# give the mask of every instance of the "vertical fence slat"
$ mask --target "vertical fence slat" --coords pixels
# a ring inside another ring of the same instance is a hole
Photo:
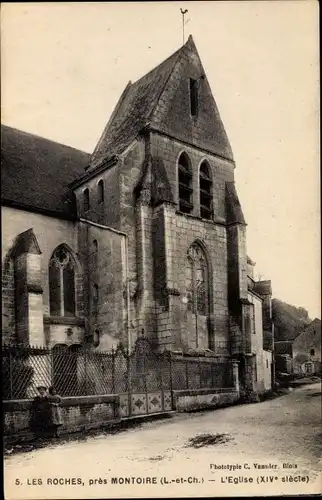
[[[115,393],[115,352],[113,348],[112,350],[112,382],[112,392]]]
[[[186,367],[186,389],[189,389],[189,382],[188,367],[188,362],[187,360],[185,361]]]

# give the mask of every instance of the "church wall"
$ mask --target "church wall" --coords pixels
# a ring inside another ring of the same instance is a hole
[[[49,315],[49,294],[48,271],[48,264],[52,254],[56,247],[63,243],[67,245],[77,256],[77,232],[75,223],[27,211],[16,209],[9,207],[2,207],[2,263],[4,271],[3,276],[3,342],[16,340],[15,327],[15,310],[14,287],[14,268],[12,260],[9,253],[17,236],[32,227],[36,236],[41,252],[41,283],[43,290],[42,298],[43,306],[42,312],[47,318]],[[83,306],[81,294],[81,284],[78,276],[78,282],[76,286],[78,290],[77,315],[83,316]],[[47,323],[46,330],[47,340],[50,336],[50,328]],[[30,339],[30,343],[38,342],[40,338],[36,337]],[[39,315],[40,311],[33,311],[35,315]],[[67,327],[64,326],[64,333]]]
[[[165,167],[175,202],[178,203],[177,163],[180,153],[185,151],[190,158],[193,175],[193,202],[194,206],[192,214],[184,215],[177,212],[175,207],[168,212],[168,227],[167,231],[169,246],[167,253],[167,259],[172,261],[173,281],[166,283],[169,288],[177,288],[182,296],[171,297],[171,306],[173,310],[171,315],[173,336],[178,347],[183,340],[186,346],[189,339],[184,339],[185,333],[183,325],[186,312],[186,304],[182,304],[182,298],[185,291],[185,270],[187,249],[196,239],[200,239],[205,245],[211,257],[211,263],[213,270],[213,305],[214,315],[210,322],[214,325],[216,342],[228,343],[228,312],[227,253],[226,230],[224,224],[226,220],[225,189],[225,181],[233,181],[233,165],[219,158],[156,133],[151,136],[151,156],[161,158]],[[220,224],[200,218],[199,192],[199,165],[206,158],[212,172],[213,188],[214,220]],[[158,335],[166,337],[169,335],[169,325],[167,325],[167,318],[162,318],[162,325],[158,327]],[[207,342],[203,342],[204,347]]]
[[[120,229],[128,235],[128,257],[129,275],[130,297],[131,297],[130,306],[131,323],[130,328],[131,344],[133,345],[138,335],[142,332],[142,328],[145,328],[145,335],[149,336],[149,329],[147,324],[150,321],[148,308],[152,306],[149,288],[152,282],[151,232],[151,224],[150,211],[147,206],[143,207],[136,206],[135,200],[134,191],[141,177],[143,165],[146,153],[146,144],[144,140],[140,140],[132,145],[124,154],[119,165],[120,173],[120,192],[119,196],[120,214]],[[139,273],[142,279],[142,274],[148,273],[149,277],[147,280],[141,279],[139,284]]]
[[[127,343],[127,332],[125,270],[124,237],[109,230],[83,223],[79,223],[79,241],[80,251],[83,255],[83,260],[85,264],[84,285],[87,291],[86,296],[86,308],[88,320],[88,332],[89,343],[92,345],[95,331],[99,332],[99,343],[98,350],[108,350],[116,347],[119,341]]]
[[[213,211],[214,221],[225,223],[226,221],[225,182],[234,181],[234,167],[232,163],[176,140],[169,138],[154,132],[151,136],[151,155],[155,158],[160,158],[163,162],[172,190],[174,201],[178,204],[178,160],[181,153],[184,152],[189,156],[193,175],[192,183],[193,193],[193,209],[191,215],[200,218],[199,189],[199,166],[203,160],[207,160],[211,170],[213,185]]]
[[[118,165],[115,165],[93,177],[76,189],[75,188],[75,193],[77,201],[77,211],[80,217],[98,223],[118,229],[120,229],[120,216],[119,193],[119,182],[120,182]],[[100,202],[98,194],[98,184],[101,179],[104,183],[104,201]],[[90,206],[89,210],[85,210],[83,193],[86,188],[89,190],[89,198]]]
[[[213,315],[211,322],[214,332],[214,351],[219,345],[223,346],[229,341],[228,330],[228,309],[227,258],[226,229],[222,226],[215,225],[211,222],[202,221],[191,217],[175,213],[167,215],[167,228],[169,243],[167,258],[171,262],[172,270],[172,280],[168,282],[168,287],[178,289],[181,295],[173,300],[177,303],[177,313],[175,317],[176,321],[174,327],[176,332],[177,346],[182,343],[185,348],[194,347],[194,339],[188,338],[185,328],[185,318],[187,306],[182,299],[186,296],[185,281],[185,274],[187,251],[191,244],[196,240],[200,241],[206,246],[212,269],[212,281],[209,285],[212,287]],[[203,332],[204,338],[200,338],[200,348],[208,348],[208,336]]]

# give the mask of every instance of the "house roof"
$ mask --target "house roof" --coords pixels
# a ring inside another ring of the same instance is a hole
[[[139,135],[141,131],[150,126],[154,128],[155,124],[153,120],[164,91],[177,66],[180,61],[193,55],[199,57],[191,35],[186,44],[156,67],[134,83],[129,82],[120,98],[112,115],[104,130],[102,135],[93,153],[89,170],[93,170],[113,156],[121,154]],[[214,101],[208,104],[212,108],[213,118],[211,125],[212,137],[211,146],[214,153],[233,161],[233,156],[230,144]]]
[[[90,160],[90,154],[7,126],[1,125],[1,193],[2,203],[29,209],[38,210],[67,218],[72,218],[76,216],[76,208],[73,191],[67,185],[81,175]]]

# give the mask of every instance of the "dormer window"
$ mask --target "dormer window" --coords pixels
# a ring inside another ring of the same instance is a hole
[[[190,163],[188,156],[184,152],[180,156],[178,163],[178,172],[179,194],[179,211],[185,213],[191,213],[193,208],[192,199],[193,188],[192,190],[192,175]]]
[[[190,110],[191,116],[197,116],[198,110],[198,81],[190,78]]]

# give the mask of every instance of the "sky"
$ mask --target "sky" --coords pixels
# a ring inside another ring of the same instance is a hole
[[[291,304],[307,308],[311,317],[321,317],[320,256],[319,100],[318,3],[313,0],[282,1],[81,3],[2,3],[1,38],[1,59],[2,123],[85,151],[92,152],[121,93],[129,80],[135,81],[182,46],[182,21],[180,8],[187,9],[185,31],[185,38],[192,33],[232,147],[236,163],[235,180],[247,225],[247,253],[256,263],[256,277],[272,280],[273,296]]]

